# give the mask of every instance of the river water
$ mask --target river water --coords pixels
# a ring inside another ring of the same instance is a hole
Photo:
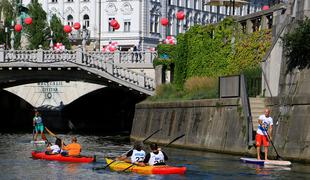
[[[35,148],[30,143],[33,134],[0,134],[0,180],[21,179],[27,179],[31,180],[40,179],[108,179],[112,180],[117,179],[137,179],[141,180],[148,179],[160,180],[171,179],[178,179],[182,180],[193,179],[281,179],[310,179],[310,165],[305,164],[293,163],[293,167],[262,167],[250,164],[245,164],[239,161],[240,156],[235,156],[205,152],[171,148],[165,148],[164,151],[169,155],[169,165],[180,166],[186,166],[188,170],[185,175],[141,175],[133,173],[123,172],[115,172],[108,170],[101,170],[93,171],[93,167],[101,167],[105,165],[103,157],[108,156],[116,156],[125,152],[131,148],[130,143],[127,136],[102,136],[76,135],[80,144],[83,146],[83,154],[90,155],[96,154],[99,162],[86,164],[57,162],[55,161],[35,160],[31,158],[31,150]],[[68,143],[72,135],[59,135]],[[54,141],[54,138],[49,137],[50,141]]]

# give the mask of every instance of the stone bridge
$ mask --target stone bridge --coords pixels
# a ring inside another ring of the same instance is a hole
[[[36,50],[5,50],[3,46],[0,46],[0,87],[5,88],[25,84],[37,82],[58,81],[83,81],[113,87],[124,88],[131,91],[134,91],[140,94],[153,95],[155,88],[154,75],[146,75],[145,69],[154,69],[152,63],[157,54],[156,52],[147,51],[143,52],[125,52],[117,51],[113,53],[105,53],[92,51],[84,52],[80,47],[75,50],[53,51],[55,50],[44,50],[40,48]]]

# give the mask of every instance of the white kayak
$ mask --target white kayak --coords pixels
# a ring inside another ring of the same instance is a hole
[[[255,158],[240,158],[241,161],[245,163],[249,163],[261,165],[267,165],[282,166],[291,166],[291,162],[290,161],[274,160],[266,160],[268,161],[263,160],[259,160]]]
[[[46,141],[41,140],[39,141],[31,141],[31,144],[46,144]]]

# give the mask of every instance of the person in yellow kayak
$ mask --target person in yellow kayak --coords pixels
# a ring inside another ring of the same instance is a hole
[[[150,143],[150,148],[152,152],[148,153],[143,161],[144,165],[156,166],[157,165],[165,165],[165,161],[169,160],[168,159],[168,156],[162,151],[161,150],[156,143],[152,143],[151,145]]]
[[[131,150],[126,154],[116,158],[116,160],[124,161],[130,163],[135,164],[133,163],[138,163],[143,162],[144,158],[145,158],[145,154],[146,154],[144,150],[141,149],[143,148],[141,142],[135,142],[134,145],[133,149]]]
[[[79,156],[82,149],[81,145],[78,142],[77,144],[77,139],[76,137],[72,137],[71,142],[70,144],[66,145],[64,145],[63,141],[62,144],[62,148],[60,148],[64,151],[60,153],[62,154],[60,155],[67,156]]]
[[[43,120],[40,114],[36,109],[35,111],[35,115],[33,119],[33,124],[35,132],[35,134],[33,140],[36,141],[37,141],[37,137],[39,132],[40,132],[42,140],[44,140],[45,142],[46,138],[44,134],[44,129]]]

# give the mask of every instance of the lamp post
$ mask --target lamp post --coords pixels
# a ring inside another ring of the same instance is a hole
[[[9,41],[8,43],[9,39],[9,27],[5,27],[5,38],[6,44],[5,42],[6,46],[6,49],[9,49]]]
[[[14,21],[12,21],[11,24],[11,38],[10,36],[11,40],[11,43],[10,41],[11,47],[11,49],[14,50],[14,42],[15,38],[14,33]]]

